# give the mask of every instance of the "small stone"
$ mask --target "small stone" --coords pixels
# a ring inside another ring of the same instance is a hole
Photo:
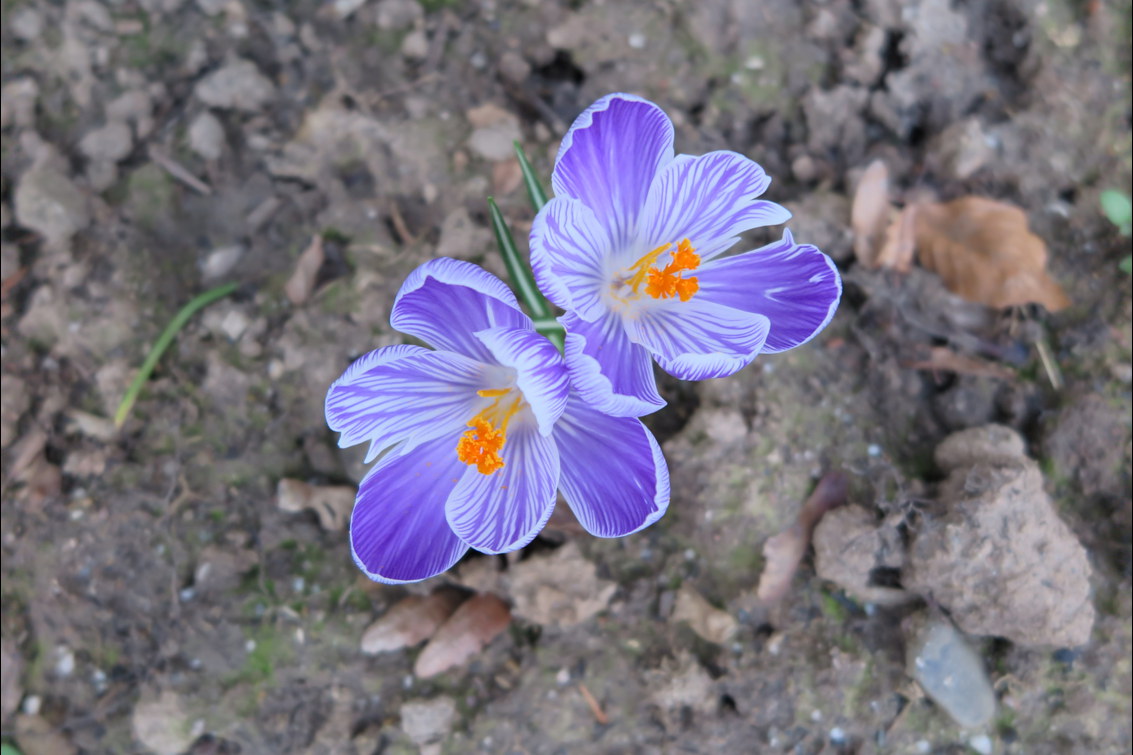
[[[74,755],[77,751],[75,745],[55,726],[37,714],[24,714],[15,716],[15,737],[20,746],[20,751],[29,755]]]
[[[129,126],[119,121],[111,121],[105,125],[86,134],[79,142],[79,149],[89,160],[116,163],[126,158],[133,148],[133,137]]]
[[[341,20],[349,18],[352,15],[365,4],[367,0],[334,0],[332,7],[337,18]]]
[[[441,225],[440,235],[435,254],[441,257],[454,257],[460,259],[469,259],[482,254],[492,243],[492,235],[489,229],[474,222],[465,207],[459,207],[445,217]]]
[[[447,735],[451,728],[456,715],[455,701],[451,697],[443,696],[429,701],[410,701],[403,704],[400,710],[401,728],[412,741],[419,746],[440,741]]]
[[[933,407],[937,416],[946,427],[953,430],[959,430],[987,423],[995,415],[997,392],[1000,382],[989,378],[966,375],[960,375],[952,386],[933,398]]]
[[[35,109],[39,91],[38,84],[31,77],[15,78],[4,84],[0,91],[0,128],[6,128],[11,125],[21,128],[30,128],[34,126],[35,120]]]
[[[981,659],[952,625],[944,621],[937,620],[930,623],[916,635],[909,647],[908,661],[910,674],[933,700],[961,726],[972,728],[986,725],[995,714],[996,700]]]
[[[522,136],[517,119],[512,116],[498,120],[491,124],[475,128],[468,140],[468,146],[471,151],[483,158],[490,161],[499,161],[511,158],[514,154],[514,142],[519,140]]]
[[[119,174],[116,163],[109,161],[92,161],[87,166],[84,174],[88,187],[95,192],[102,192],[114,185],[118,178]]]
[[[224,129],[218,118],[206,110],[195,117],[188,128],[188,140],[190,149],[202,158],[209,161],[216,161],[223,155],[226,144],[226,139]]]
[[[901,536],[896,527],[878,521],[874,514],[861,506],[851,505],[828,511],[816,526],[813,538],[815,553],[815,568],[818,576],[832,582],[860,601],[881,605],[894,605],[909,601],[915,597],[903,590],[897,582],[905,556]],[[892,580],[887,583],[886,578],[892,576]]]
[[[979,119],[975,117],[969,117],[950,126],[938,135],[930,146],[930,154],[939,162],[943,173],[961,181],[968,179],[995,157],[994,142],[984,131]]]
[[[24,6],[14,10],[7,25],[16,38],[29,42],[38,39],[44,28],[44,22],[41,13],[33,7]]]
[[[682,584],[678,592],[670,621],[675,622],[687,622],[692,630],[703,639],[716,644],[724,644],[732,638],[738,629],[738,622],[732,615],[713,606],[687,582]]]
[[[211,281],[222,278],[233,269],[245,253],[244,245],[237,244],[218,248],[209,253],[201,265],[202,275],[205,281]]]
[[[380,0],[376,9],[376,21],[379,28],[383,30],[391,30],[398,31],[408,29],[424,17],[423,7],[415,0]]]
[[[936,452],[936,462],[948,475],[939,492],[942,512],[935,516],[928,510],[910,545],[908,567],[902,577],[907,588],[919,592],[948,610],[958,627],[971,634],[1001,636],[1021,645],[1065,647],[1082,645],[1089,640],[1095,617],[1090,585],[1091,569],[1086,551],[1071,529],[1061,520],[1044,488],[1044,480],[1037,464],[1022,453],[1023,439],[1008,427],[989,425],[952,434],[941,443]]]
[[[152,130],[154,125],[153,116],[153,101],[150,95],[145,91],[138,89],[123,93],[109,103],[106,108],[106,117],[108,121],[116,121],[133,125],[135,136],[140,139],[148,135]]]
[[[416,29],[407,34],[402,43],[400,50],[402,55],[407,59],[417,61],[424,60],[427,56],[429,48],[428,39],[424,30]]]
[[[170,690],[164,690],[160,695],[144,694],[134,710],[132,718],[132,729],[135,737],[154,755],[177,755],[189,749],[193,741],[191,734],[192,722],[185,712],[180,696]]]
[[[247,112],[256,112],[275,97],[275,86],[251,61],[235,59],[203,78],[194,89],[196,96],[204,103],[212,107],[235,109]]]
[[[523,57],[514,51],[509,50],[503,53],[498,61],[498,65],[500,73],[505,80],[515,84],[520,84],[526,82],[531,73],[531,67]]]
[[[73,235],[87,226],[91,220],[87,196],[69,178],[47,162],[35,165],[21,177],[15,193],[15,214],[19,224],[40,234],[51,247],[65,244]]]

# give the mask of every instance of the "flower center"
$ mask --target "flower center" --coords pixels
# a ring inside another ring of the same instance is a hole
[[[626,274],[619,276],[615,284],[615,296],[625,301],[639,298],[644,283],[644,293],[655,299],[667,299],[677,296],[683,302],[688,302],[699,289],[698,277],[683,277],[683,272],[696,270],[700,263],[700,258],[695,252],[688,238],[684,238],[678,245],[676,251],[670,253],[670,262],[662,268],[655,264],[662,255],[669,252],[672,244],[668,243],[658,247],[643,256],[627,269]]]
[[[456,449],[459,460],[471,466],[474,465],[481,474],[490,475],[505,465],[500,455],[502,449],[506,441],[506,429],[512,417],[525,405],[522,395],[518,393],[507,400],[514,390],[510,388],[480,390],[477,394],[483,397],[495,399],[492,404],[472,418],[466,425],[472,429],[464,432],[457,445]]]

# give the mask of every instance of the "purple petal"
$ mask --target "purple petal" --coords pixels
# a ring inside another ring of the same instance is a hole
[[[530,235],[531,263],[539,287],[550,300],[563,309],[576,311],[587,321],[595,320],[604,310],[601,300],[603,286],[609,283],[605,261],[611,255],[610,242],[592,210],[580,202],[570,199],[557,197],[550,200],[536,217]]]
[[[699,293],[687,302],[672,300],[642,307],[634,318],[625,320],[629,337],[647,348],[661,367],[674,376],[687,381],[729,376],[750,363],[761,350],[769,332],[770,324],[765,316],[719,305]]]
[[[606,231],[614,248],[625,246],[634,240],[638,219],[657,171],[673,157],[673,125],[663,111],[653,103],[628,94],[612,94],[599,99],[577,118],[562,141],[552,176],[553,189],[556,196],[577,199],[594,211],[598,222]]]
[[[455,454],[456,438],[441,437],[420,445],[404,455],[390,455],[380,461],[361,483],[350,523],[350,542],[355,563],[373,580],[392,584],[422,580],[446,571],[462,557],[469,548],[451,530],[445,516],[445,502],[466,470]]]
[[[771,180],[757,163],[735,152],[719,151],[695,157],[680,155],[660,171],[650,191],[641,223],[641,251],[633,250],[638,255],[667,243],[675,245],[687,237],[699,256],[705,261],[726,251],[735,244],[741,233],[755,228],[783,223],[790,219],[790,212],[778,204],[757,199],[767,188]]]
[[[517,386],[532,410],[542,434],[549,435],[555,423],[565,408],[569,391],[569,377],[564,359],[555,346],[544,336],[532,330],[495,328],[489,330],[477,332],[477,336],[489,350],[497,363],[515,370]]]
[[[726,306],[764,315],[770,319],[772,328],[762,351],[769,353],[781,352],[807,342],[828,324],[837,307],[842,291],[841,278],[832,260],[813,246],[795,244],[789,230],[781,240],[753,251],[714,261],[698,270],[700,290],[697,295]]]
[[[545,525],[553,510],[560,471],[558,451],[553,438],[540,435],[533,422],[510,429],[501,454],[505,466],[488,475],[482,474],[474,467],[468,467],[446,505],[447,520],[453,531],[469,546],[486,553],[501,553],[518,549],[529,543]]]
[[[590,407],[574,395],[553,433],[559,449],[562,470],[559,486],[566,501],[584,528],[596,537],[622,537],[649,526],[664,514],[669,504],[669,472],[659,445],[646,427],[637,418],[608,416]]]
[[[447,352],[432,352],[416,346],[394,347],[374,351],[358,360],[328,390],[325,407],[328,426],[341,433],[339,445],[344,448],[366,441],[372,441],[367,463],[383,449],[395,443],[406,441],[406,450],[445,433],[452,435],[454,449],[461,429],[483,401],[476,391],[485,387],[485,366],[458,354]]]
[[[584,321],[572,312],[558,319],[566,327],[565,356],[573,385],[583,401],[601,411],[614,416],[643,416],[661,408],[666,404],[657,391],[650,355],[645,348],[629,340],[620,316],[609,312],[593,323]]]
[[[438,349],[456,352],[485,362],[491,354],[473,334],[477,331],[499,326],[532,329],[531,321],[520,309],[514,294],[502,281],[479,267],[467,262],[446,258],[438,258],[421,265],[409,275],[399,291],[392,310],[390,322],[396,330],[419,338]]]

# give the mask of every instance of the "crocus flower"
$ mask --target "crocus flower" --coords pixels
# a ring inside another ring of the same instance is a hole
[[[813,246],[796,244],[788,231],[779,241],[746,253],[724,257],[745,230],[786,222],[791,213],[775,203],[758,199],[771,181],[758,164],[735,152],[719,151],[698,156],[674,155],[672,123],[659,107],[638,97],[616,93],[600,99],[578,117],[562,141],[552,177],[554,196],[537,215],[530,236],[532,264],[540,290],[567,313],[560,320],[567,332],[565,354],[574,384],[584,401],[608,413],[638,417],[664,405],[656,387],[650,357],[677,378],[692,380],[729,376],[751,362],[759,354],[781,352],[807,342],[830,321],[841,294],[841,279],[831,260]]]
[[[564,361],[553,344],[537,332],[504,283],[475,265],[442,257],[422,265],[408,277],[398,293],[391,314],[392,327],[434,346],[398,345],[378,349],[356,360],[328,390],[325,408],[328,425],[339,433],[342,448],[369,441],[367,463],[384,453],[360,485],[351,519],[350,538],[355,562],[372,579],[388,583],[414,582],[446,571],[471,548],[487,553],[503,553],[527,545],[548,521],[560,491],[584,528],[598,537],[615,537],[633,533],[659,519],[670,500],[668,471],[656,440],[636,418],[606,416],[572,394]]]

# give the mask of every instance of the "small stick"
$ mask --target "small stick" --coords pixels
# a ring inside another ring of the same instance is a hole
[[[210,187],[186,168],[155,146],[151,145],[148,151],[149,157],[156,163],[165,170],[174,178],[182,182],[192,189],[203,195],[211,195],[212,191]]]
[[[400,237],[403,245],[409,246],[416,242],[416,237],[411,233],[395,200],[391,199],[389,206],[391,219],[395,229]]]
[[[1045,340],[1040,338],[1034,342],[1041,362],[1052,386],[1056,390],[1060,390],[1063,386],[1063,380],[1061,372],[1050,351]]]
[[[601,725],[607,725],[610,719],[602,709],[599,703],[583,682],[578,682],[578,688],[581,694],[591,711],[597,722]]]

